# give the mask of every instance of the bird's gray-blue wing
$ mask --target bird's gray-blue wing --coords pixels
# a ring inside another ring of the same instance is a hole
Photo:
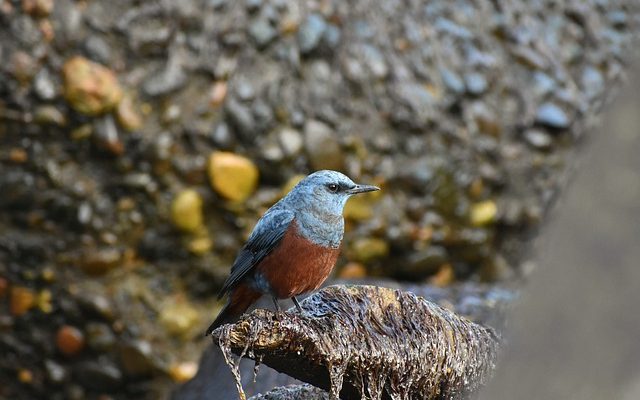
[[[277,247],[290,225],[294,218],[294,213],[290,211],[279,209],[271,209],[259,220],[249,238],[247,242],[240,251],[231,269],[230,275],[224,284],[218,296],[220,298],[239,283],[243,278],[273,250]]]

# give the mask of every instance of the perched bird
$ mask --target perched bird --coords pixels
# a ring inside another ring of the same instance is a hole
[[[379,190],[376,186],[356,184],[341,172],[322,170],[309,175],[297,184],[289,193],[270,208],[258,222],[246,243],[240,251],[231,269],[230,275],[222,287],[219,298],[229,293],[227,304],[207,330],[206,336],[220,325],[234,321],[250,306],[263,295],[271,296],[278,311],[277,299],[291,298],[300,312],[301,308],[295,296],[318,289],[329,275],[338,257],[344,230],[343,208],[350,197],[355,194]]]

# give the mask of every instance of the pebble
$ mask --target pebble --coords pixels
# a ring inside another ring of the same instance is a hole
[[[588,66],[583,71],[581,77],[581,85],[586,93],[588,97],[594,98],[599,95],[604,91],[605,82],[602,73],[596,68]]]
[[[355,261],[365,264],[369,263],[375,260],[387,257],[389,253],[389,245],[384,239],[363,237],[356,240],[352,245],[349,252],[349,257]]]
[[[282,149],[278,144],[271,142],[272,143],[267,143],[261,146],[261,155],[263,159],[273,163],[278,163],[284,159],[284,153]]]
[[[312,168],[315,170],[327,169],[336,170],[341,170],[344,165],[344,155],[340,145],[337,139],[327,125],[317,120],[308,120],[305,125],[304,130],[304,146]]]
[[[387,77],[389,70],[383,54],[382,52],[375,47],[371,45],[366,44],[361,47],[362,54],[362,58],[365,63],[369,69],[374,78],[381,79]]]
[[[258,99],[253,102],[253,106],[251,110],[256,124],[257,133],[268,132],[273,125],[274,121],[274,114],[272,109],[267,102],[261,99]]]
[[[255,42],[258,48],[262,49],[269,45],[278,35],[278,31],[273,27],[269,21],[263,18],[260,18],[250,24],[248,29],[249,35]]]
[[[47,17],[53,9],[53,0],[22,0],[22,8],[25,13],[33,16],[39,18]]]
[[[68,379],[68,373],[66,369],[60,364],[52,360],[48,359],[44,361],[45,370],[47,375],[47,379],[52,383],[56,384],[60,384]]]
[[[442,265],[436,274],[429,279],[428,283],[437,287],[443,287],[447,286],[451,284],[455,281],[455,272],[453,266],[449,263],[447,263]]]
[[[108,43],[100,36],[96,35],[92,35],[85,40],[84,47],[88,54],[92,59],[104,64],[109,64],[111,60],[111,49]]]
[[[45,100],[52,100],[58,95],[58,91],[55,83],[49,69],[45,67],[40,70],[36,75],[34,81],[34,90],[36,94],[40,99]]]
[[[118,157],[124,153],[124,143],[121,141],[119,132],[112,115],[106,115],[94,121],[95,130],[94,140],[99,147]]]
[[[233,141],[233,137],[231,131],[226,123],[222,122],[215,127],[209,136],[212,142],[219,148],[227,150],[232,148]]]
[[[332,24],[328,24],[325,31],[323,36],[322,41],[326,46],[330,50],[332,50],[340,44],[341,38],[341,31],[336,25]]]
[[[223,104],[227,94],[228,88],[226,81],[218,81],[213,84],[211,91],[210,100],[210,105],[214,108],[216,108]]]
[[[499,120],[493,112],[485,103],[478,102],[473,104],[471,111],[472,118],[474,119],[480,132],[495,137],[499,137],[502,132],[502,126]]]
[[[111,392],[119,388],[123,381],[123,375],[120,369],[118,369],[112,361],[105,357],[99,357],[98,360],[93,360],[80,363],[75,365],[74,370],[74,377],[78,382],[82,382],[85,387],[98,391],[104,391]]]
[[[481,74],[476,72],[472,72],[465,75],[465,85],[468,93],[475,96],[478,96],[482,94],[486,91],[488,87],[488,83],[485,77]]]
[[[219,194],[225,198],[234,202],[243,202],[254,192],[257,186],[259,175],[258,169],[251,160],[243,156],[229,152],[224,152],[216,151],[210,155],[208,163],[208,171],[211,187]]]
[[[437,30],[451,35],[463,39],[469,39],[473,38],[473,34],[466,28],[446,18],[438,17],[436,21],[434,26]]]
[[[546,102],[541,105],[537,110],[535,119],[537,124],[555,129],[567,129],[570,125],[570,120],[567,114],[564,110],[554,103]]]
[[[8,159],[10,162],[18,164],[22,164],[28,161],[29,159],[28,154],[24,149],[18,148],[12,148],[9,152]]]
[[[70,59],[64,64],[62,69],[64,80],[64,93],[65,97],[72,107],[81,113],[89,115],[94,115],[106,112],[114,108],[122,98],[122,91],[115,75],[112,71],[105,67],[79,56]]]
[[[189,188],[178,193],[173,200],[171,207],[171,217],[174,225],[183,231],[193,233],[199,231],[203,226],[203,216],[202,209],[203,201],[201,195],[195,190]]]
[[[449,260],[449,255],[445,247],[437,245],[431,245],[424,249],[410,254],[404,266],[400,268],[399,272],[402,279],[421,280],[434,273],[439,268]]]
[[[246,105],[231,97],[225,102],[225,109],[226,115],[230,123],[238,132],[245,141],[250,141],[254,139],[256,132],[256,122],[250,109]]]
[[[256,91],[253,85],[249,80],[242,78],[237,78],[233,84],[233,91],[237,98],[242,101],[246,101],[253,100],[256,95]]]
[[[119,353],[121,364],[126,375],[132,377],[136,377],[149,376],[156,368],[153,358],[153,351],[151,343],[145,340],[134,340],[123,344],[120,346]]]
[[[42,125],[65,126],[67,123],[67,119],[65,115],[56,107],[52,105],[44,105],[36,108],[34,111],[33,119],[36,124]]]
[[[536,95],[541,97],[546,95],[552,92],[557,86],[556,81],[546,73],[540,71],[536,71],[533,76],[533,90]]]
[[[33,374],[31,370],[23,368],[19,368],[17,376],[19,382],[26,384],[31,384],[33,381]]]
[[[407,125],[413,128],[422,129],[434,118],[434,107],[436,103],[432,94],[422,85],[418,85],[414,82],[403,82],[393,87],[393,96],[396,101],[397,107],[392,112],[391,118],[399,125]]]
[[[174,381],[178,383],[183,383],[193,378],[196,374],[198,370],[198,364],[192,361],[182,362],[172,365],[169,370],[169,374]]]
[[[248,12],[250,13],[254,13],[260,10],[264,3],[264,0],[245,0],[245,6]]]
[[[108,247],[90,251],[85,254],[80,263],[80,266],[84,272],[90,275],[101,275],[105,274],[120,264],[122,259],[122,254],[120,249]]]
[[[9,309],[11,314],[15,316],[21,316],[28,312],[32,308],[36,305],[36,296],[34,292],[30,289],[25,287],[17,286],[13,286],[10,291],[10,304]]]
[[[474,226],[482,226],[490,224],[496,221],[497,213],[497,206],[494,201],[490,200],[476,203],[471,206],[470,213],[470,223]]]
[[[109,326],[103,323],[90,322],[86,326],[87,345],[93,350],[99,352],[108,352],[112,350],[116,342],[116,337]]]
[[[120,125],[126,130],[131,132],[139,130],[142,127],[143,123],[141,115],[134,102],[132,94],[125,94],[116,109],[116,117]]]
[[[21,51],[17,51],[12,54],[8,64],[8,69],[12,74],[16,80],[23,84],[29,83],[37,72],[37,64],[33,57],[25,52]]]
[[[281,147],[285,155],[291,157],[299,154],[303,147],[304,143],[303,137],[300,132],[294,129],[285,127],[281,129],[278,133],[278,139]]]
[[[68,325],[64,325],[57,331],[56,338],[56,345],[59,351],[63,354],[70,357],[79,354],[85,346],[85,340],[84,335],[78,328]]]
[[[174,301],[162,308],[159,318],[159,321],[166,331],[175,336],[186,337],[200,321],[200,317],[199,314],[195,308],[185,300],[179,299],[180,300]]]
[[[527,144],[536,149],[542,150],[546,150],[550,149],[553,142],[551,136],[545,132],[539,129],[529,129],[525,131],[523,136]]]
[[[548,68],[548,63],[546,59],[540,54],[536,51],[529,47],[523,46],[517,46],[511,49],[511,53],[515,58],[518,62],[532,69],[539,70],[543,70]]]
[[[84,19],[81,10],[81,6],[74,2],[62,0],[56,0],[56,5],[54,9],[54,14],[58,22],[56,29],[55,41],[58,46],[65,48],[71,45],[75,45],[80,38],[83,32]]]
[[[367,220],[373,217],[374,213],[373,205],[380,197],[380,192],[372,192],[352,197],[345,206],[343,214],[345,219],[356,221],[362,221]]]
[[[211,251],[213,247],[213,240],[208,236],[208,232],[204,231],[189,241],[187,246],[190,252],[195,255],[201,256]]]
[[[142,84],[142,88],[145,94],[151,97],[155,97],[167,95],[180,89],[187,83],[187,76],[181,64],[181,62],[176,56],[172,56],[167,63],[165,67],[157,71],[146,79]]]
[[[365,266],[361,263],[355,262],[350,262],[340,269],[338,274],[338,278],[343,279],[360,279],[366,277],[367,273]]]
[[[300,51],[303,54],[308,54],[314,51],[319,45],[327,27],[327,22],[320,14],[310,14],[302,23],[299,28],[297,38]]]
[[[457,73],[449,69],[441,68],[440,73],[441,77],[446,88],[456,94],[461,94],[465,92],[465,84],[464,82]]]

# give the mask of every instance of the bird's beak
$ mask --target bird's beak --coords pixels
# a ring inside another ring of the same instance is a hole
[[[350,189],[346,190],[346,193],[351,194],[365,193],[366,192],[376,191],[380,190],[380,188],[372,185],[364,185],[356,184],[356,186]]]

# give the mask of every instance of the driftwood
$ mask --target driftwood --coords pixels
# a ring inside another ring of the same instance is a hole
[[[214,342],[220,346],[233,371],[241,391],[237,362],[231,352],[257,360],[279,371],[328,391],[333,399],[359,399],[365,396],[374,399],[409,399],[462,398],[485,382],[494,366],[498,344],[497,338],[493,330],[469,321],[412,293],[371,286],[330,286],[302,301],[304,313],[289,311],[280,315],[267,310],[256,310],[233,325],[225,325],[214,332]]]

